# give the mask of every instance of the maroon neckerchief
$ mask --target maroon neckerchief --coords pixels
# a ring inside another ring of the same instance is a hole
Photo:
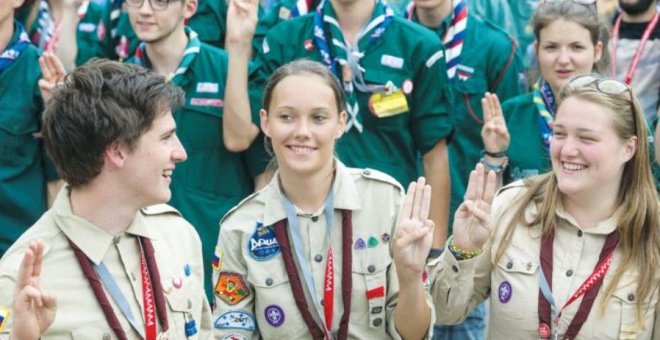
[[[102,283],[93,268],[92,263],[77,245],[68,238],[70,245],[74,251],[77,260],[85,276],[89,282],[96,298],[103,311],[105,317],[108,323],[116,335],[121,340],[127,340],[128,338],[121,325],[104,291]],[[169,327],[163,289],[157,264],[155,260],[155,252],[152,243],[148,238],[142,237],[137,237],[142,247],[146,261],[147,266],[152,282],[158,318],[163,332],[167,331]]]
[[[591,288],[584,295],[579,307],[564,336],[564,339],[574,339],[587,319],[599,290],[605,280],[601,280]],[[543,235],[541,241],[540,264],[550,289],[552,289],[553,255],[554,235],[554,230],[549,233]],[[552,325],[551,314],[551,306],[539,288],[538,306],[539,325]],[[608,235],[602,248],[596,266],[600,263],[615,250],[619,242],[619,232],[616,230]]]
[[[324,339],[325,333],[322,328],[315,322],[306,300],[301,280],[293,258],[289,236],[287,230],[287,221],[284,219],[274,224],[274,229],[277,241],[280,246],[285,266],[290,283],[292,293],[299,311],[303,319],[314,339]],[[351,306],[352,280],[352,212],[349,210],[341,210],[342,214],[342,297],[344,310],[340,323],[338,334],[338,339],[341,340],[347,339],[348,331],[348,324]]]

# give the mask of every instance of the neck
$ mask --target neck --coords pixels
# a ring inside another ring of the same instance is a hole
[[[280,170],[279,177],[282,189],[284,193],[291,202],[305,213],[314,213],[323,205],[332,187],[333,179],[333,175],[332,164],[325,170],[309,176],[302,176],[295,174],[289,174],[285,171]]]
[[[447,16],[451,15],[452,5],[452,1],[446,0],[441,2],[441,4],[433,8],[430,8],[415,6],[415,12],[420,23],[426,27],[434,29],[440,26]]]
[[[616,210],[617,206],[617,195],[583,195],[587,197],[570,197],[565,195],[562,197],[564,208],[570,215],[574,217],[582,229],[588,229],[593,227],[602,221],[611,217]],[[611,199],[603,199],[606,197],[611,197]]]
[[[14,33],[14,21],[13,15],[8,19],[4,21],[6,22],[0,23],[0,54],[6,49],[9,44]]]
[[[651,21],[654,15],[656,14],[657,10],[655,2],[653,2],[646,11],[638,15],[632,15],[626,12],[622,12],[622,21],[628,23],[642,23]]]
[[[331,0],[331,4],[336,13],[338,22],[345,39],[351,44],[355,44],[357,36],[362,28],[369,22],[376,4],[375,0],[356,0],[349,3],[346,3],[335,0]]]
[[[133,204],[129,197],[126,197],[117,186],[103,185],[101,181],[96,181],[79,188],[71,189],[70,200],[73,214],[82,218],[113,235],[120,234],[128,228],[134,219],[136,214],[141,207]]]
[[[156,42],[146,43],[146,51],[152,66],[153,71],[163,76],[168,77],[175,72],[180,64],[188,42],[188,38],[185,33],[183,26],[167,37]]]

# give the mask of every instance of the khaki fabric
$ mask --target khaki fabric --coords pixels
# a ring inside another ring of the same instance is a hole
[[[200,239],[191,225],[184,220],[176,210],[166,205],[149,206],[137,213],[133,222],[124,233],[114,236],[73,214],[69,199],[69,187],[64,187],[60,192],[52,208],[44,214],[40,220],[23,234],[0,261],[0,306],[11,308],[15,282],[24,252],[31,241],[42,240],[46,245],[42,268],[41,287],[57,296],[58,308],[54,322],[41,339],[116,339],[89,284],[82,271],[68,242],[67,237],[73,241],[94,264],[104,263],[130,305],[132,312],[144,334],[142,280],[137,236],[149,238],[153,245],[167,304],[169,324],[169,331],[163,334],[158,324],[161,339],[185,339],[184,317],[192,317],[195,321],[198,331],[193,339],[205,339],[210,337],[210,309],[202,288],[203,276]],[[140,339],[140,335],[129,323],[107,291],[105,291],[124,330],[130,339]],[[0,339],[11,333],[12,326],[10,322],[4,329]]]

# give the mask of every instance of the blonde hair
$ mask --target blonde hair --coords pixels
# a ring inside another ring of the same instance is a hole
[[[611,281],[604,289],[605,298],[601,300],[600,311],[604,315],[607,302],[615,290],[624,272],[633,267],[638,273],[636,296],[636,315],[638,324],[642,325],[642,303],[653,293],[659,282],[656,271],[660,264],[660,223],[658,201],[649,159],[648,131],[640,104],[629,89],[619,94],[607,94],[599,91],[595,82],[584,86],[573,88],[568,84],[561,89],[558,100],[557,109],[568,97],[574,97],[607,107],[613,113],[612,120],[615,131],[621,140],[627,140],[633,137],[637,137],[637,146],[634,156],[625,164],[620,185],[617,201],[622,208],[618,223],[618,229],[620,237],[619,247],[623,255],[620,264],[615,270]],[[555,174],[551,172],[524,180],[524,185],[529,189],[513,203],[515,211],[513,217],[506,226],[503,239],[496,251],[494,263],[499,262],[510,243],[517,224],[529,227],[541,225],[542,234],[547,235],[553,231],[559,220],[556,211],[561,201],[561,195]],[[539,213],[531,221],[527,221],[524,216],[525,211],[530,204],[536,206]]]

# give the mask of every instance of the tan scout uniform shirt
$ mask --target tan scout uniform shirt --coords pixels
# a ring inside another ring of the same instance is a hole
[[[491,263],[501,242],[507,225],[517,208],[510,203],[527,190],[519,181],[503,189],[495,198],[490,220],[497,224],[494,236],[485,246],[483,254],[470,260],[458,261],[447,251],[435,262],[435,268],[431,270],[432,282],[431,293],[434,298],[439,323],[446,324],[458,323],[465,318],[470,310],[490,296],[490,317],[488,332],[488,339],[538,339],[538,312],[541,226],[528,227],[519,225],[513,235],[510,245],[498,263],[494,267]],[[576,339],[660,339],[660,328],[656,331],[654,325],[660,325],[657,287],[643,304],[644,329],[636,327],[635,305],[636,299],[636,274],[631,270],[625,272],[613,296],[607,302],[605,316],[599,312],[604,292],[621,260],[621,249],[617,248],[610,268],[589,314]],[[560,206],[557,211],[561,222],[556,226],[553,255],[552,294],[560,309],[593,271],[606,238],[617,226],[617,214],[592,228],[581,230],[573,217]],[[578,309],[583,298],[579,298],[563,311],[558,330],[560,338],[564,334]],[[536,215],[536,208],[530,205],[525,212],[528,221]]]
[[[66,237],[73,241],[94,264],[104,263],[130,305],[134,316],[144,335],[142,282],[137,236],[149,238],[152,242],[168,308],[169,332],[160,335],[162,339],[185,339],[184,315],[188,313],[194,318],[199,332],[192,338],[205,339],[210,337],[210,309],[202,287],[203,277],[200,240],[192,226],[183,219],[175,209],[163,204],[142,209],[125,232],[115,237],[79,217],[73,215],[69,199],[69,188],[65,187],[59,193],[53,207],[42,216],[40,220],[23,234],[0,261],[0,306],[11,308],[18,268],[28,245],[33,240],[42,240],[46,245],[41,274],[41,285],[43,289],[57,296],[58,308],[54,322],[40,339],[117,339],[107,321],[87,279],[84,275]],[[133,329],[106,289],[106,294],[121,324],[129,339],[137,339],[141,336]],[[5,336],[11,332],[12,325],[8,324],[3,331]],[[186,276],[186,265],[190,267]],[[158,323],[158,333],[162,331]],[[179,288],[173,287],[174,282]]]
[[[217,252],[225,255],[214,272],[216,306],[213,317],[216,338],[255,339],[308,339],[312,337],[296,305],[279,246],[276,254],[268,258],[252,251],[252,244],[257,226],[271,226],[287,217],[277,174],[269,185],[243,202],[226,216],[221,226]],[[348,337],[354,339],[375,339],[400,338],[395,328],[393,311],[397,301],[399,288],[390,244],[404,191],[394,179],[378,171],[347,168],[337,160],[334,184],[334,218],[332,230],[332,244],[335,274],[333,331],[336,338],[344,308],[341,297],[342,257],[342,215],[339,209],[352,210],[352,295]],[[323,206],[312,215],[298,214],[305,257],[310,264],[318,302],[323,299],[323,288],[326,265],[326,223]],[[231,295],[224,281],[228,277],[233,278],[244,291],[242,295]],[[321,325],[322,306],[317,313],[309,293],[305,288],[306,300],[318,325]],[[384,296],[368,299],[366,291],[384,287]],[[303,287],[305,286],[303,273],[298,269]],[[288,235],[292,239],[290,228],[287,226]]]

